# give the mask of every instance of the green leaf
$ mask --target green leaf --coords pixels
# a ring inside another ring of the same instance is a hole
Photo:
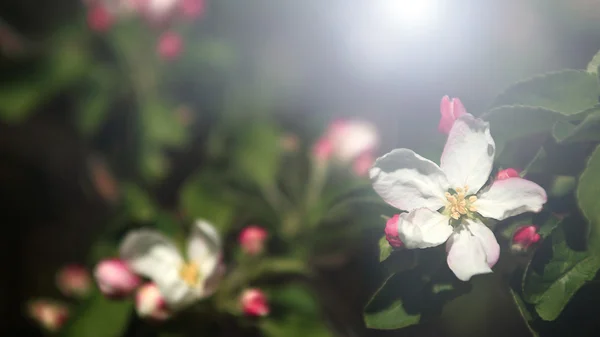
[[[265,258],[267,257],[261,259],[260,263],[255,268],[254,272],[256,276],[262,276],[266,274],[295,274],[306,275],[310,274],[310,270],[307,265],[303,260],[291,258]]]
[[[596,107],[596,108],[585,111],[586,115],[584,119],[580,123],[576,125],[567,120],[559,121],[556,124],[553,129],[553,135],[555,140],[560,143],[579,142],[596,142],[600,141],[600,107]]]
[[[122,184],[123,202],[128,213],[134,221],[145,222],[149,222],[156,216],[157,206],[146,192],[137,185],[129,183]]]
[[[554,124],[558,121],[565,118],[561,113],[540,107],[518,106],[503,106],[492,109],[484,114],[480,117],[490,123],[490,130],[496,144],[498,154],[502,151],[508,142],[529,136],[548,133],[549,134]]]
[[[600,51],[596,53],[592,59],[588,64],[586,68],[587,72],[595,74],[598,73],[598,68],[600,65]]]
[[[385,235],[380,238],[379,243],[379,249],[380,253],[379,260],[381,262],[385,260],[390,256],[393,251],[393,248],[388,242]]]
[[[565,176],[561,175],[559,176],[554,176],[549,189],[547,189],[549,195],[555,197],[561,197],[569,194],[575,190],[577,183],[577,179],[572,176]]]
[[[221,234],[226,234],[228,229],[235,214],[236,199],[229,195],[225,195],[225,188],[222,177],[218,172],[204,171],[190,176],[181,189],[179,198],[180,204],[180,208],[188,218],[202,218],[212,222]]]
[[[517,83],[508,88],[505,92],[498,96],[491,107],[497,107],[505,105],[522,105],[547,109],[567,115],[571,115],[589,108],[597,104],[599,91],[596,76],[585,71],[575,70],[564,70],[534,77]]]
[[[105,120],[108,113],[109,113],[112,100],[118,89],[118,76],[110,66],[106,65],[98,65],[91,68],[88,75],[88,84],[83,92],[79,94],[78,110],[75,116],[75,123],[80,132],[87,136],[92,136],[99,130]]]
[[[364,313],[365,324],[369,328],[390,330],[388,329],[398,329],[413,325],[418,324],[421,318],[421,313],[419,309],[415,304],[419,302],[418,295],[424,286],[423,282],[416,273],[399,273],[393,275],[387,279],[380,289],[376,292],[365,308]]]
[[[567,244],[563,227],[569,225],[569,217],[561,221],[561,226],[552,233],[552,258],[544,266],[541,275],[533,266],[528,267],[523,280],[523,295],[527,301],[535,305],[536,311],[541,318],[548,321],[555,320],[560,314],[575,293],[587,282],[593,279],[600,267],[600,256],[586,252],[574,251]]]
[[[132,301],[129,300],[117,301],[106,299],[99,291],[95,291],[94,295],[87,301],[81,304],[80,307],[70,319],[64,329],[59,336],[70,337],[117,337],[122,335],[132,311]]]
[[[589,246],[596,251],[600,251],[600,144],[593,152],[588,159],[586,167],[579,179],[576,194],[578,205],[585,217],[589,222],[590,234],[588,242]]]
[[[540,335],[531,327],[531,323],[534,319],[534,318],[520,296],[511,288],[509,288],[510,293],[516,306],[528,329],[533,337],[537,337]]]
[[[140,114],[143,130],[144,128],[144,141],[145,141],[160,147],[178,148],[186,145],[189,141],[189,134],[187,128],[178,119],[173,108],[168,106],[163,102],[154,99],[145,103]]]

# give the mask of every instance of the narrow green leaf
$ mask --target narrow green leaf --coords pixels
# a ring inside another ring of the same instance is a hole
[[[151,221],[156,216],[157,207],[146,191],[134,184],[128,183],[122,184],[123,201],[128,213],[134,221],[145,222]]]
[[[576,194],[578,205],[585,217],[589,222],[590,233],[588,245],[598,253],[600,250],[600,144],[593,152],[588,159],[586,167],[579,179]]]
[[[532,315],[527,308],[526,304],[525,304],[520,296],[511,288],[509,288],[510,293],[514,301],[518,311],[527,327],[533,337],[537,337],[540,335],[531,327],[530,323],[534,320]]]
[[[564,70],[534,77],[517,83],[511,86],[503,93],[497,97],[492,107],[497,107],[505,105],[522,105],[534,107],[538,107],[568,115],[574,114],[587,109],[597,104],[599,91],[596,75],[581,70]]]
[[[413,325],[418,324],[421,318],[420,308],[418,306],[419,300],[416,298],[424,286],[424,284],[417,274],[408,272],[395,274],[388,278],[382,286],[374,295],[365,308],[364,313],[364,319],[365,323],[368,328],[381,329],[387,330],[392,329],[398,329]]]
[[[593,279],[600,267],[600,256],[586,252],[573,251],[567,244],[562,226],[567,226],[571,218],[566,218],[561,222],[561,226],[552,233],[552,259],[544,265],[542,274],[538,273],[533,267],[528,267],[523,284],[523,295],[526,300],[535,305],[536,311],[541,318],[548,321],[555,320],[560,314],[575,293],[587,282]]]
[[[379,249],[380,253],[379,260],[381,262],[385,260],[390,256],[393,251],[393,248],[388,242],[385,235],[380,238],[379,243]]]

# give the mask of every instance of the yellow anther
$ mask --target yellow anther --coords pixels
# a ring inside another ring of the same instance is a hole
[[[179,274],[182,280],[186,282],[189,286],[195,286],[198,284],[200,276],[200,272],[198,267],[195,263],[191,262],[190,263],[186,263],[182,265],[179,271]]]
[[[470,212],[475,212],[476,210],[475,206],[472,203],[476,201],[477,197],[473,195],[468,197],[465,196],[465,194],[468,190],[468,185],[463,188],[459,187],[455,189],[456,193],[452,194],[448,192],[444,193],[447,200],[446,209],[450,217],[454,219],[458,220],[461,216],[466,215]]]

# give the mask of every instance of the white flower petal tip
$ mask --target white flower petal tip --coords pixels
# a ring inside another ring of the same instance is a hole
[[[270,310],[267,299],[264,293],[259,289],[251,288],[253,289],[246,289],[242,294],[240,298],[240,302],[243,311],[245,315],[252,316],[265,316],[269,314]]]
[[[445,193],[449,187],[446,177],[440,168],[433,162],[418,155],[411,150],[405,149],[396,149],[376,160],[370,174],[374,190],[389,204],[401,210],[409,211],[418,208],[440,209],[445,203]]]
[[[456,120],[449,134],[441,159],[440,168],[446,175],[449,182],[452,187],[468,187],[467,194],[474,194],[485,184],[489,177],[491,172],[495,155],[495,143],[490,133],[489,123],[468,114],[466,114]]]
[[[173,242],[168,238],[159,232],[152,230],[142,229],[129,232],[120,245],[120,256],[135,273],[153,279],[159,278],[171,268],[177,268],[183,261],[181,255]]]
[[[408,213],[400,214],[398,222],[398,231],[400,239],[408,249],[417,248],[425,248],[434,247],[443,244],[449,238],[453,231],[453,227],[449,225],[449,218],[446,216],[426,208],[420,208]]]
[[[486,217],[501,220],[527,212],[540,212],[547,200],[547,195],[544,189],[535,183],[525,179],[517,177],[512,177],[494,181],[490,188],[482,193],[476,202],[477,212]]]
[[[141,279],[137,275],[132,272],[125,262],[117,259],[102,260],[95,268],[94,275],[100,290],[107,298],[119,299],[127,296],[133,292],[141,283]]]
[[[168,309],[164,298],[158,287],[152,283],[147,283],[140,287],[136,293],[135,304],[136,311],[140,317],[158,321],[163,321],[168,319],[172,315]]]

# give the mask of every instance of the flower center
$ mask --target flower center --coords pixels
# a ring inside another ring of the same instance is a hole
[[[447,201],[444,211],[453,219],[458,220],[462,215],[467,215],[471,212],[476,212],[476,208],[473,204],[477,199],[476,195],[466,196],[466,192],[468,189],[468,185],[463,188],[456,188],[454,193],[446,192],[445,194]]]
[[[190,286],[196,286],[199,282],[200,272],[198,267],[197,264],[193,263],[194,262],[190,262],[182,265],[179,271],[179,275],[183,281],[184,281]]]

